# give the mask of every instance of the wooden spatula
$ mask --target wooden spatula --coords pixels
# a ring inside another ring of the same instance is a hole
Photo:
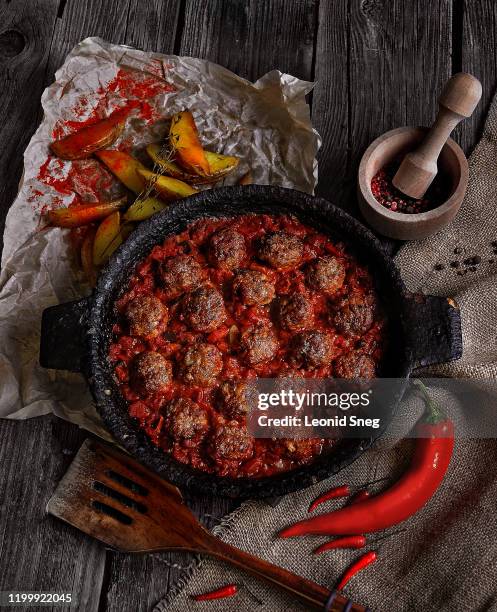
[[[214,536],[201,525],[183,502],[180,491],[124,454],[109,446],[87,439],[82,446],[47,506],[48,512],[112,547],[124,552],[137,553],[171,551],[185,551],[210,555],[231,564],[289,592],[309,608],[337,612],[366,612],[366,608],[352,603],[340,594],[325,588],[223,542]]]

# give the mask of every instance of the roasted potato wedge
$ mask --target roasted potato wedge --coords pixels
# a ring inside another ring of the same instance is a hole
[[[110,215],[125,206],[127,202],[127,198],[120,198],[120,199],[108,202],[103,202],[92,204],[81,205],[55,209],[47,213],[47,217],[50,225],[57,227],[72,228],[83,226],[102,219]]]
[[[115,141],[122,131],[129,111],[124,109],[116,111],[107,118],[99,122],[84,128],[62,139],[53,142],[50,146],[53,153],[62,159],[71,160],[87,158],[98,150],[108,147]]]
[[[114,250],[122,243],[122,239],[120,223],[120,214],[118,210],[103,220],[98,227],[96,232],[93,244],[93,264],[98,267],[104,264],[108,259]]]
[[[139,161],[127,153],[116,150],[103,150],[96,153],[96,157],[105,164],[110,171],[129,189],[136,194],[140,194],[144,188],[144,181],[137,173],[138,168],[146,170],[145,166]]]
[[[161,147],[157,144],[151,144],[146,147],[147,153],[153,162],[164,172],[169,176],[187,182],[191,183],[201,178],[197,175],[189,173],[173,161],[164,159],[161,155]]]
[[[154,214],[168,207],[167,204],[153,197],[149,197],[144,199],[137,199],[126,212],[123,218],[124,220],[132,222],[142,221],[150,217]]]
[[[97,270],[93,262],[93,248],[96,229],[92,228],[87,232],[80,251],[82,268],[91,287],[96,286]]]
[[[148,184],[152,185],[154,189],[159,195],[163,199],[166,201],[187,197],[199,192],[195,188],[180,180],[167,176],[159,175],[149,171],[139,169],[138,174],[146,180]]]
[[[171,146],[176,154],[177,160],[188,172],[202,176],[209,175],[209,165],[199,139],[198,132],[191,112],[187,110],[178,113],[172,117],[169,138]]]
[[[114,252],[128,237],[134,229],[134,223],[126,223],[121,226],[118,235],[112,240],[105,252],[105,257],[103,264],[109,259]]]
[[[209,164],[209,176],[217,180],[225,176],[236,168],[239,163],[239,158],[232,156],[228,156],[207,151],[204,151],[207,160]]]
[[[238,166],[239,161],[237,157],[223,155],[204,150],[204,153],[209,164],[209,174],[205,176],[196,175],[189,173],[177,164],[176,162],[164,159],[160,156],[161,147],[156,144],[152,144],[146,147],[147,153],[154,163],[158,165],[163,172],[170,176],[191,184],[196,184],[200,185],[214,183],[223,178]]]

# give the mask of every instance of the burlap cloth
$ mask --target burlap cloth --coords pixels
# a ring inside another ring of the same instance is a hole
[[[426,507],[404,524],[405,531],[383,541],[378,561],[350,583],[344,591],[352,599],[377,611],[388,612],[413,610],[476,611],[497,610],[497,444],[495,440],[458,439],[449,472],[441,488]],[[461,210],[450,227],[429,239],[404,246],[396,258],[409,289],[440,295],[454,296],[462,309],[464,356],[458,362],[438,367],[435,373],[447,376],[475,378],[482,383],[497,378],[497,288],[497,248],[497,103],[493,100],[482,139],[470,158],[470,186]],[[358,551],[336,551],[319,556],[309,554],[323,538],[275,539],[274,534],[284,526],[304,517],[309,501],[322,491],[338,483],[364,483],[386,475],[395,478],[405,467],[412,445],[411,441],[391,443],[386,438],[336,477],[297,494],[288,495],[274,508],[262,502],[248,502],[224,521],[216,530],[223,540],[331,588],[343,570],[358,555]],[[175,592],[157,605],[155,612],[182,612],[192,609],[216,611],[261,610],[274,612],[306,609],[277,591],[216,561],[205,559],[181,583]],[[192,602],[190,595],[207,591],[230,582],[246,585],[235,598],[200,604]],[[403,409],[414,424],[421,407],[412,399],[404,403]],[[473,271],[463,261],[474,256],[482,258]],[[452,261],[460,261],[459,267],[450,266]],[[434,269],[437,263],[445,267],[441,270]]]

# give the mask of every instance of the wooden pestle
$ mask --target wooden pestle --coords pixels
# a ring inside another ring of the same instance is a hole
[[[422,198],[438,172],[437,160],[444,145],[453,130],[461,120],[470,116],[481,98],[482,86],[478,79],[467,73],[462,72],[453,76],[446,84],[439,99],[439,111],[435,121],[421,144],[412,152],[406,155],[402,162],[393,179],[393,185],[403,193],[413,198]]]

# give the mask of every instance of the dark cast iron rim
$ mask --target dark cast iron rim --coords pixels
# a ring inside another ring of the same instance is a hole
[[[237,498],[260,498],[270,496],[278,496],[304,488],[338,472],[356,459],[383,434],[391,419],[404,389],[405,385],[392,403],[389,415],[375,435],[361,440],[348,440],[337,446],[332,454],[322,455],[309,464],[288,472],[268,477],[231,479],[201,472],[178,462],[154,445],[128,415],[125,402],[118,390],[107,355],[110,338],[115,299],[127,285],[130,272],[150,251],[153,246],[161,243],[167,235],[178,233],[194,220],[209,217],[230,217],[248,213],[293,214],[309,225],[325,233],[342,237],[362,259],[366,260],[380,285],[387,290],[390,303],[390,317],[394,316],[401,335],[395,356],[394,371],[387,375],[407,381],[412,365],[412,353],[406,304],[409,299],[397,268],[376,237],[359,222],[342,210],[324,199],[293,190],[269,186],[253,185],[230,187],[208,190],[174,204],[141,224],[115,253],[101,274],[96,288],[89,301],[83,369],[100,415],[115,439],[144,465],[154,470],[176,486],[198,493]]]

